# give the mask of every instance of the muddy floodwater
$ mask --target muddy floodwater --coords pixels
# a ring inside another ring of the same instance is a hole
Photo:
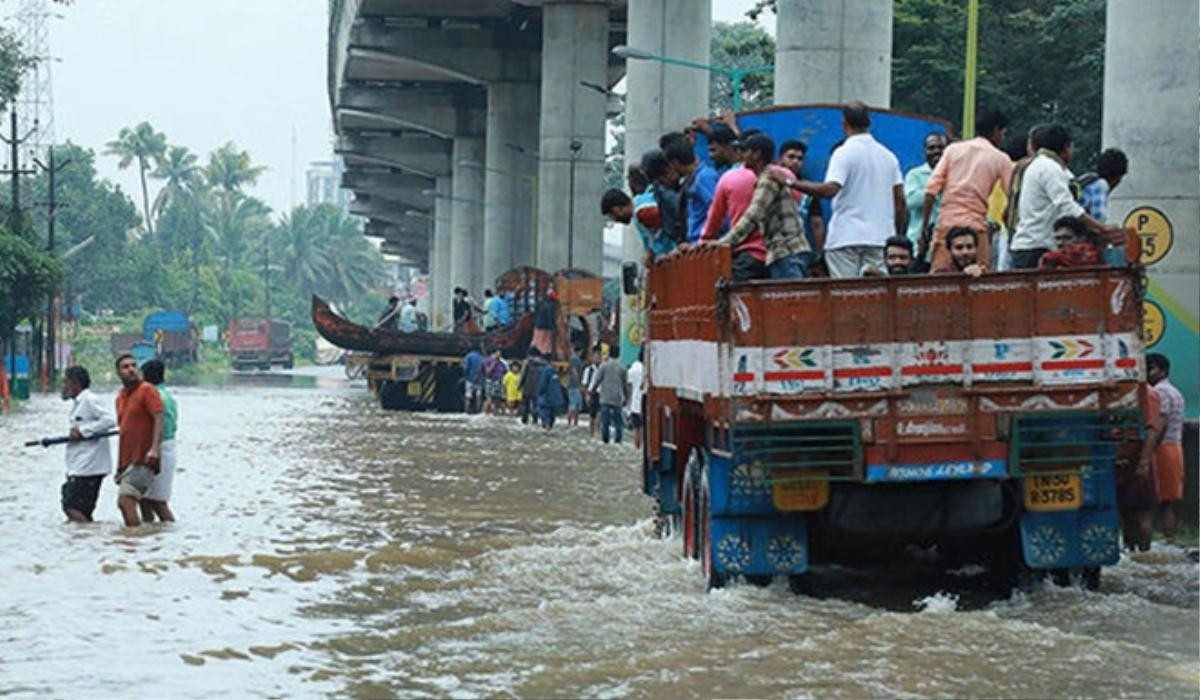
[[[931,696],[1196,698],[1200,692],[1198,569],[1180,549],[1161,548],[1108,569],[1100,592],[1052,587],[1010,598],[972,594],[969,570],[938,578],[834,569],[822,572],[835,589],[821,598],[792,595],[782,583],[704,591],[696,564],[681,560],[678,540],[656,540],[635,454],[628,446],[599,446],[578,430],[539,431],[499,418],[382,412],[364,389],[333,378],[251,377],[213,388],[180,388],[179,468],[173,500],[178,524],[122,529],[111,481],[104,483],[95,525],[67,526],[58,508],[63,450],[20,448],[19,440],[62,432],[68,405],[53,397],[38,397],[0,422],[0,696],[37,698],[196,697],[927,697]]]

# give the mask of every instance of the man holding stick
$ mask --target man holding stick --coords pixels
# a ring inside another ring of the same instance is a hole
[[[90,375],[82,366],[70,366],[64,372],[61,393],[62,399],[73,401],[70,413],[68,443],[66,449],[66,480],[61,489],[62,509],[70,521],[81,523],[91,522],[101,483],[112,469],[108,438],[93,437],[117,426],[110,415],[102,409],[97,397],[90,390]]]
[[[123,354],[116,361],[117,373],[123,385],[115,401],[120,429],[118,465],[115,479],[119,485],[118,504],[126,526],[140,526],[139,501],[145,497],[159,471],[161,443],[164,429],[163,403],[155,387],[141,378],[136,361],[132,355]]]

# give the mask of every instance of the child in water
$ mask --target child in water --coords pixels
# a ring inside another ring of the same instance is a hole
[[[520,380],[521,366],[519,361],[514,361],[509,364],[508,369],[502,379],[505,397],[509,413],[513,415],[517,415],[522,397],[522,393],[520,385]]]

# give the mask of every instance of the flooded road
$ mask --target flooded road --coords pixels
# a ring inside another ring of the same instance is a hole
[[[581,431],[525,429],[509,419],[382,412],[362,387],[329,380],[252,377],[216,389],[180,388],[179,470],[172,504],[180,522],[125,531],[119,524],[113,484],[105,482],[94,526],[69,527],[58,509],[62,451],[13,447],[19,440],[60,432],[68,404],[40,396],[0,423],[0,696],[31,697],[475,697],[921,697],[934,696],[1195,698],[1200,691],[1198,568],[1177,549],[1159,549],[1108,569],[1100,592],[1048,587],[1035,593],[965,605],[951,593],[875,575],[836,571],[856,593],[820,599],[794,596],[780,582],[764,589],[744,584],[706,594],[695,564],[681,560],[678,541],[655,539],[635,455],[629,447],[598,445]]]

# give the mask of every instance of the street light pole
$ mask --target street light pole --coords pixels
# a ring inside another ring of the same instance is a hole
[[[724,75],[729,78],[732,84],[732,107],[734,112],[740,111],[742,106],[741,87],[743,81],[746,76],[753,74],[774,71],[774,65],[763,65],[745,69],[727,68],[671,57],[658,55],[647,51],[623,45],[612,48],[612,54],[627,60],[653,60],[668,64],[682,66]]]
[[[573,139],[569,144],[570,150],[568,212],[568,269],[573,268],[574,217],[575,203],[575,179],[576,165],[583,146],[582,142]]]

